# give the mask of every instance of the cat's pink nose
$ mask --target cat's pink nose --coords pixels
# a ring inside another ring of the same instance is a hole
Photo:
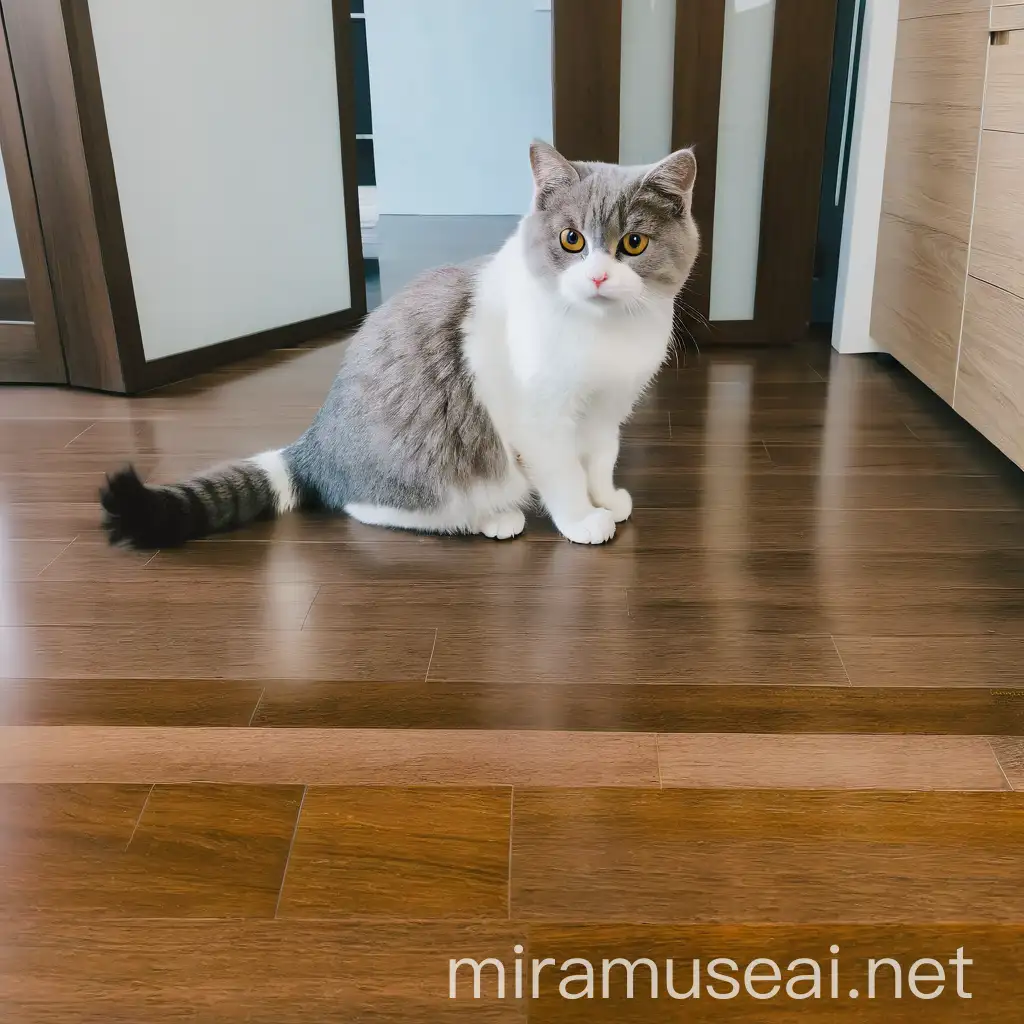
[[[601,285],[606,282],[608,278],[608,272],[604,272],[597,276],[593,276],[591,279],[595,285],[596,288],[600,288]]]

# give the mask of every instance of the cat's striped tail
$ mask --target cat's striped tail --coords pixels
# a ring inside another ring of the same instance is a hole
[[[131,466],[109,477],[99,497],[104,511],[103,525],[112,544],[124,543],[132,547],[149,550],[181,546],[188,541],[234,529],[261,518],[273,517],[289,510],[297,505],[297,491],[283,451],[270,451],[246,460],[217,466],[182,483],[174,485],[146,485]]]

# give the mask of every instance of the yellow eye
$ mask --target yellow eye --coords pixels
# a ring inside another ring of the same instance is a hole
[[[637,256],[644,252],[648,245],[650,240],[648,236],[638,233],[630,233],[622,237],[620,244],[623,252],[631,256]]]
[[[560,234],[560,242],[563,249],[571,253],[578,253],[582,251],[585,246],[585,239],[581,234],[572,229],[564,229]]]

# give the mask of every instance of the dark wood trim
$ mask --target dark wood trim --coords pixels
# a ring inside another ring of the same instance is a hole
[[[23,280],[0,282],[6,298],[3,319],[29,317],[26,323],[6,323],[0,330],[0,380],[36,383],[66,383],[67,372],[55,307],[32,170],[25,137],[21,110],[2,13],[0,9],[0,27],[3,31],[3,42],[0,54],[0,147],[25,276]]]
[[[553,112],[554,144],[568,159],[618,162],[620,125],[621,22],[622,16],[621,0],[553,0]]]
[[[105,111],[88,0],[61,0],[71,68],[89,178],[104,275],[109,297],[125,390],[130,393],[144,388],[146,362]]]
[[[701,234],[701,253],[684,293],[685,300],[703,318],[709,317],[714,214],[725,15],[725,0],[677,0],[675,45],[672,129],[672,148],[676,149],[693,146],[697,159],[698,171],[693,200],[693,213]],[[686,313],[680,306],[679,315],[685,318]]]
[[[120,392],[124,385],[95,217],[61,0],[2,0],[3,14],[22,114],[28,153],[33,172],[43,236],[70,384]]]
[[[340,137],[342,153],[343,180],[350,280],[350,293],[352,306],[347,319],[351,321],[365,315],[367,311],[366,283],[362,244],[358,188],[358,160],[356,134],[356,89],[353,63],[351,59],[352,47],[352,32],[349,0],[333,0],[333,9]]]
[[[810,325],[822,171],[824,160],[837,8],[837,0],[777,0],[763,188],[762,215],[755,308],[757,320],[765,326],[769,341],[791,341],[805,334]]]
[[[34,324],[34,318],[32,314],[27,278],[0,278],[0,322]]]

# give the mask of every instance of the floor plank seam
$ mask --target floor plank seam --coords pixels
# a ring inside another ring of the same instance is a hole
[[[840,650],[834,636],[830,634],[829,638],[833,645],[847,681],[848,685],[853,686],[853,681],[846,666]]]
[[[89,431],[96,425],[96,421],[93,421],[78,434],[63,446],[64,450],[67,450],[76,441]]]
[[[323,589],[324,583],[317,584],[318,585],[301,624],[299,628],[299,632],[305,630],[307,621],[320,594]]]
[[[292,854],[294,849],[303,809],[309,786],[304,785],[287,854],[273,916],[274,921],[279,919],[279,912],[285,884]]]
[[[153,792],[156,784],[155,783],[150,786],[128,841],[124,847],[126,852],[134,838]]]
[[[428,662],[424,678],[425,683],[429,680],[429,676],[434,655],[436,648],[439,630],[439,628],[435,627],[431,651],[428,660]]]
[[[248,727],[251,728],[258,712],[266,691],[266,687],[263,687],[256,702],[248,722]]]
[[[507,884],[507,916],[508,920],[512,920],[512,869],[513,847],[513,839],[515,804],[515,786],[512,786],[510,792],[509,827],[509,840],[507,860],[508,861]]]
[[[654,733],[655,742],[656,764],[658,775],[658,788],[663,790],[664,788],[662,769],[660,742],[660,733]]]
[[[35,578],[40,579],[43,575],[78,539],[78,535],[74,536],[55,556],[40,569]]]
[[[992,753],[999,771],[1006,783],[1010,792],[1017,792],[1017,789],[1007,774],[1001,759],[990,738],[986,737],[986,742]]]

